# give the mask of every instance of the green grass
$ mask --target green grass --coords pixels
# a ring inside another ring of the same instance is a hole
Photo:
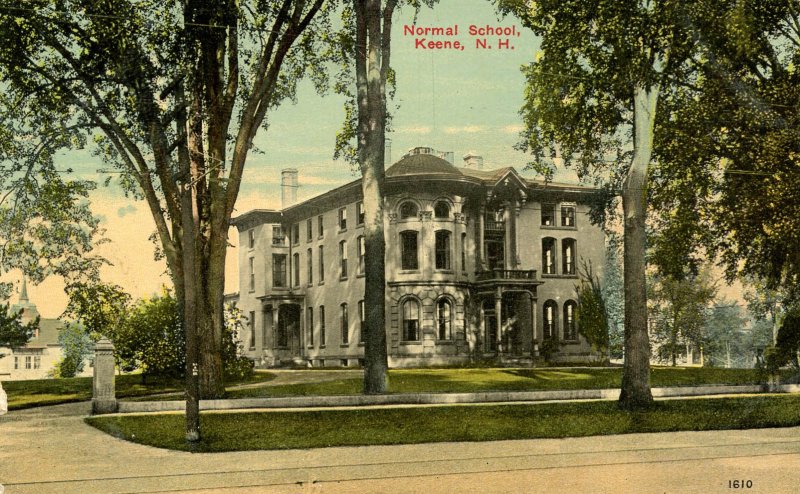
[[[74,378],[13,381],[4,381],[3,386],[7,393],[10,410],[14,410],[33,407],[88,400],[92,398],[92,377],[78,377]],[[116,393],[117,398],[144,396],[158,393],[175,392],[182,392],[185,382],[181,379],[156,379],[151,377],[143,384],[141,374],[120,375],[115,377]],[[256,372],[252,378],[243,382],[262,382],[274,379],[275,375],[267,372]],[[243,383],[238,381],[225,383],[231,385]]]
[[[426,392],[435,393],[452,392],[521,391],[591,389],[618,388],[621,383],[622,368],[531,369],[473,368],[467,369],[406,369],[389,371],[389,393],[413,393]],[[734,369],[653,367],[650,384],[654,387],[687,386],[710,384],[758,384],[758,375],[754,369]],[[271,386],[247,389],[231,390],[228,394],[228,398],[361,394],[364,385],[360,376],[347,379],[310,383]]]
[[[579,437],[584,436],[648,432],[800,426],[800,396],[772,395],[768,396],[659,401],[647,412],[625,412],[618,409],[615,402],[594,402],[518,405],[458,406],[277,412],[247,412],[205,413],[201,414],[202,442],[190,447],[184,440],[184,418],[182,414],[136,415],[86,418],[87,423],[118,438],[161,448],[206,452],[372,445],[408,444],[450,441],[482,441],[516,439]]]

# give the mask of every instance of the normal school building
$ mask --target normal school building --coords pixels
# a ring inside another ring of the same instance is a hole
[[[602,229],[590,223],[588,201],[596,189],[526,180],[513,168],[484,169],[482,158],[469,153],[461,166],[453,165],[452,153],[442,153],[429,148],[415,148],[386,170],[384,224],[386,239],[386,326],[389,362],[392,367],[455,365],[484,361],[528,365],[544,360],[564,362],[597,361],[601,358],[579,333],[577,289],[581,263],[590,263],[601,278],[606,241]],[[282,210],[252,209],[232,220],[239,233],[239,293],[227,295],[247,319],[241,337],[247,354],[260,366],[300,365],[318,367],[360,365],[363,355],[362,327],[364,320],[364,213],[360,179],[296,204],[297,169],[282,170]]]

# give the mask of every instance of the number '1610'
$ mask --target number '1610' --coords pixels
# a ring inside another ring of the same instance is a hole
[[[749,489],[753,487],[753,480],[728,480],[728,487],[731,489]]]

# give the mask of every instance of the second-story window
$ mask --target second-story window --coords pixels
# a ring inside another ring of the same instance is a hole
[[[307,282],[310,286],[313,282],[313,252],[310,247],[307,251]]]
[[[447,270],[451,269],[450,237],[450,231],[440,230],[435,233],[435,263],[436,269]]]
[[[542,240],[542,270],[543,274],[556,274],[556,261],[555,256],[556,242],[554,238],[547,237]]]
[[[402,203],[399,209],[401,219],[413,218],[418,215],[418,209],[415,203],[409,201],[405,201],[407,202]]]
[[[338,217],[339,227],[340,231],[343,231],[347,229],[347,209],[345,208],[341,208],[338,212]]]
[[[255,291],[255,273],[254,258],[250,257],[248,260],[249,278],[249,291]]]
[[[294,282],[294,286],[297,287],[300,285],[300,256],[298,252],[293,255],[293,264]]]
[[[405,231],[400,233],[401,239],[401,269],[406,270],[415,270],[419,268],[418,259],[418,241],[417,243],[418,232],[414,231]]]
[[[448,204],[444,201],[438,201],[434,207],[434,217],[442,219],[449,218],[450,214],[450,208]]]
[[[462,271],[466,272],[466,244],[467,234],[462,232],[461,237],[461,267]]]
[[[357,205],[357,225],[363,225],[365,220],[365,212],[363,202],[358,202]]]
[[[364,274],[365,270],[365,236],[359,236],[357,240],[358,269],[358,274]]]
[[[254,229],[250,229],[249,231],[248,229],[248,248],[252,250],[255,246],[255,231]]]
[[[347,260],[348,262],[347,249],[347,245],[346,241],[341,241],[339,244],[341,269],[340,274],[340,278],[345,279],[348,275],[348,267]]]
[[[541,226],[555,226],[555,212],[556,208],[555,204],[542,203],[541,212]]]
[[[299,224],[294,224],[292,227],[292,242],[293,244],[297,244],[299,243],[300,233],[300,228]]]
[[[568,227],[576,227],[575,216],[576,213],[574,205],[563,205],[561,208],[561,226]]]
[[[285,245],[285,237],[282,226],[273,226],[272,231],[272,241],[273,245]]]
[[[287,256],[284,254],[273,254],[272,258],[273,262],[273,287],[282,288],[287,287],[286,272],[286,260]]]
[[[308,219],[306,223],[307,228],[307,240],[309,243],[312,239],[313,235],[313,224],[312,219]]]
[[[572,275],[576,274],[576,241],[573,239],[562,239],[562,274],[567,275]]]
[[[317,220],[318,224],[318,237],[322,238],[324,235],[324,223],[323,216],[319,215]]]

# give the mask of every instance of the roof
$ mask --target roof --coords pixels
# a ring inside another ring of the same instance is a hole
[[[255,209],[246,212],[236,217],[231,220],[231,225],[236,226],[240,231],[246,229],[247,229],[259,224],[272,223],[281,223],[282,212],[269,209]]]
[[[417,154],[415,155],[407,155],[386,170],[386,177],[394,177],[416,175],[445,175],[458,177],[463,176],[462,171],[443,159],[433,155],[427,154]]]
[[[49,319],[41,318],[39,321],[39,331],[38,336],[31,338],[24,348],[39,348],[58,345],[58,337],[60,330],[64,327],[64,323],[57,319]]]

